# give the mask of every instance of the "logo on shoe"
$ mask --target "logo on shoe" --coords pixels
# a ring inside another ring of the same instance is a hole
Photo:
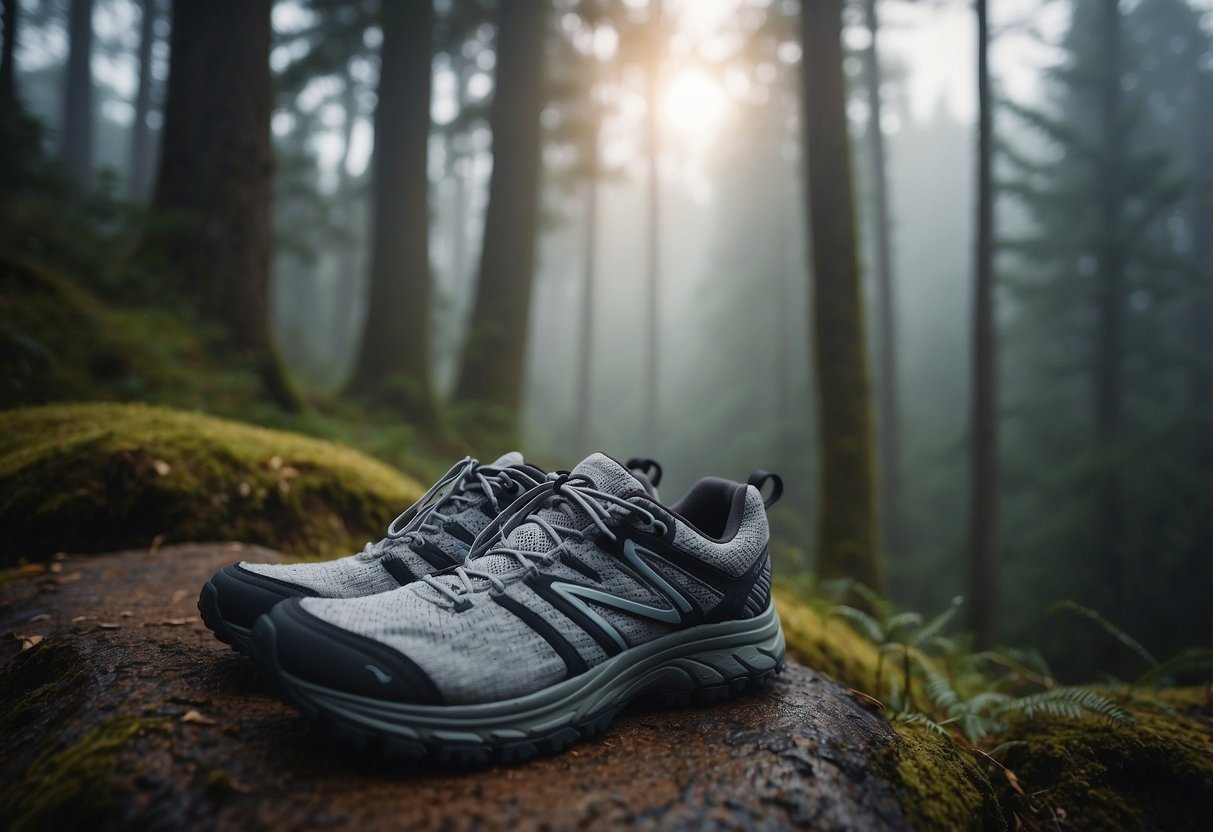
[[[365,668],[371,672],[381,684],[387,684],[394,678],[389,674],[385,673],[383,670],[372,664],[365,664]]]
[[[599,589],[561,581],[552,582],[549,587],[571,605],[592,620],[622,649],[628,649],[628,644],[618,629],[595,611],[584,601],[591,601],[598,604],[660,622],[678,625],[683,623],[684,615],[693,608],[685,597],[654,570],[640,557],[641,553],[654,557],[654,553],[639,547],[630,538],[623,541],[623,555],[626,561],[657,588],[670,604],[668,608],[656,607],[609,593]]]

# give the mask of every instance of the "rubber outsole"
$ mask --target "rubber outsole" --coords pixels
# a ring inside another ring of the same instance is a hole
[[[204,586],[200,594],[197,606],[203,622],[212,632],[218,640],[230,646],[232,650],[250,656],[252,655],[252,643],[251,630],[225,620],[219,610],[217,589],[209,580]]]
[[[477,730],[413,730],[407,726],[368,718],[366,714],[374,709],[375,702],[314,685],[284,672],[277,659],[275,626],[269,615],[259,620],[253,631],[252,652],[259,666],[273,679],[275,693],[310,719],[317,721],[340,741],[406,760],[435,760],[445,765],[465,766],[497,763],[516,764],[538,756],[559,753],[575,743],[602,735],[622,708],[642,697],[665,707],[715,703],[742,692],[784,670],[784,641],[775,616],[776,640],[770,641],[771,647],[758,650],[742,644],[735,650],[710,650],[711,661],[698,664],[694,655],[681,655],[660,662],[614,700],[574,719],[524,731],[502,726],[481,725]],[[399,706],[382,701],[383,712]],[[358,708],[348,707],[356,698]]]

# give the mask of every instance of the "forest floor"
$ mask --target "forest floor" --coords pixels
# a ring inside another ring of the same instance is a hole
[[[908,828],[889,761],[902,739],[846,688],[795,663],[768,685],[715,705],[663,711],[639,705],[624,713],[603,738],[522,766],[465,770],[421,768],[343,745],[270,696],[249,660],[216,641],[195,612],[198,588],[214,570],[238,559],[275,559],[269,550],[236,544],[186,545],[61,559],[16,570],[0,589],[0,694],[7,705],[1,718],[0,809],[16,829],[89,826],[247,828],[437,828],[633,826],[655,828],[815,828],[879,830]]]

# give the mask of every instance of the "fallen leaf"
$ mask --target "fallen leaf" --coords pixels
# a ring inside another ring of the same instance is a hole
[[[238,492],[241,497],[248,497],[251,493],[251,485],[246,481],[241,481],[238,486]]]
[[[55,582],[60,585],[68,584],[80,580],[83,572],[77,571],[57,578],[56,577]]]
[[[168,475],[171,471],[171,466],[166,461],[158,459],[152,460],[152,465],[157,474],[162,477]]]
[[[46,566],[42,564],[27,564],[18,567],[13,571],[17,575],[23,576],[27,575],[40,574],[46,571]]]
[[[76,616],[70,619],[70,623],[78,623],[87,620],[90,616],[80,615],[81,616]]]
[[[277,470],[281,468],[283,464],[282,460],[279,456],[275,455],[268,460],[267,464],[269,468],[273,470]]]
[[[181,718],[181,722],[186,723],[209,725],[215,725],[216,721],[203,715],[201,712],[195,709],[189,709]]]
[[[43,641],[44,637],[43,635],[30,635],[18,636],[21,642],[21,651],[23,651],[31,648]]]
[[[121,625],[116,622],[101,622],[99,621],[97,625],[99,628],[107,630],[119,629]]]
[[[133,612],[129,610],[120,611],[119,616],[122,618],[129,618],[133,616]]]
[[[280,476],[287,479],[295,478],[301,475],[300,474],[299,470],[291,466],[284,466],[279,473]]]
[[[166,626],[181,626],[190,623],[191,619],[189,618],[172,618],[170,619],[163,619],[157,622],[157,625]]]
[[[48,621],[52,619],[52,614],[46,613],[36,615],[29,619],[27,623],[36,623],[44,621]]]

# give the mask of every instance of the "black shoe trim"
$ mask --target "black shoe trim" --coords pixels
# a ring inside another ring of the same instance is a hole
[[[344,692],[388,700],[426,705],[445,705],[440,691],[431,678],[411,659],[391,647],[325,621],[306,611],[297,599],[277,605],[269,616],[275,632],[274,661],[277,668],[303,680]]]
[[[402,559],[394,557],[385,557],[380,561],[383,568],[402,586],[415,582],[419,579],[406,563]]]
[[[418,543],[410,544],[409,548],[425,560],[435,570],[441,570],[455,565],[458,561],[430,540],[426,539]]]
[[[314,595],[313,591],[305,587],[252,572],[234,563],[218,571],[209,582],[214,591],[213,609],[226,624],[233,624],[246,630],[251,629],[259,616],[268,612],[277,604],[285,599]]]
[[[458,523],[454,521],[447,521],[442,528],[447,534],[470,547],[475,542],[475,535]]]
[[[584,660],[574,647],[555,628],[551,623],[507,594],[502,593],[491,596],[494,601],[516,616],[544,638],[565,663],[567,671],[566,678],[585,672],[588,668]]]

